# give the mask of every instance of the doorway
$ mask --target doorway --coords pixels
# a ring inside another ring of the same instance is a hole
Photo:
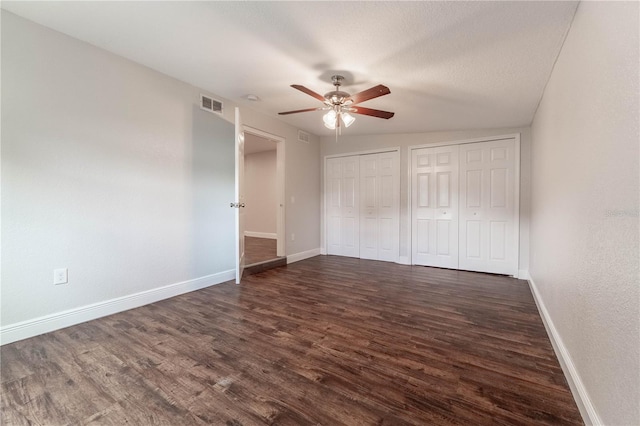
[[[244,228],[245,263],[247,267],[266,264],[270,262],[283,259],[285,254],[284,240],[284,143],[283,139],[249,127],[244,126],[244,183],[246,207],[244,213],[245,217]]]

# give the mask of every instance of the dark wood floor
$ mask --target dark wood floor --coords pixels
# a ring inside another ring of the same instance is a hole
[[[328,256],[317,257],[247,277],[239,287],[230,282],[1,347],[2,424],[199,425],[316,425],[583,424],[525,282],[505,277]]]
[[[245,264],[249,265],[277,258],[277,240],[273,239],[250,237],[245,237]]]

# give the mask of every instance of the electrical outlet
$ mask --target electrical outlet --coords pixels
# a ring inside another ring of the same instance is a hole
[[[295,241],[295,233],[292,233],[291,236],[291,241]]]
[[[54,269],[54,285],[64,284],[68,283],[68,269],[66,268],[62,268],[58,269]]]

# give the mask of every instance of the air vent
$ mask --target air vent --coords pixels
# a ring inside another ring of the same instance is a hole
[[[223,103],[220,101],[212,98],[203,94],[200,95],[201,99],[200,108],[213,113],[222,114],[223,108]]]
[[[301,130],[298,130],[298,140],[305,143],[310,143],[310,134]]]

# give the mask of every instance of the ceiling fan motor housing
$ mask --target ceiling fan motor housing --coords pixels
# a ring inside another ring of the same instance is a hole
[[[350,94],[346,92],[335,90],[337,91],[331,91],[326,93],[324,96],[329,104],[332,105],[339,105],[343,104],[346,99],[349,98]]]
[[[332,81],[336,89],[333,91],[328,92],[323,95],[329,104],[334,106],[338,105],[342,105],[346,99],[350,97],[350,93],[338,90],[344,80],[344,76],[339,75],[332,76]]]

